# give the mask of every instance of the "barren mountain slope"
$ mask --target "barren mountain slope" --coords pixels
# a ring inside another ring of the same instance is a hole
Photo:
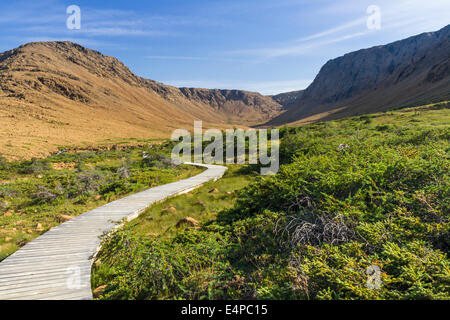
[[[329,61],[322,68],[312,84],[303,92],[301,98],[283,114],[268,123],[272,124],[279,124],[305,121],[315,118],[329,119],[388,110],[394,107],[409,105],[417,105],[450,99],[450,25],[438,31],[422,34],[386,45],[357,51]]]
[[[251,125],[266,121],[271,117],[278,114],[282,106],[256,93],[243,93],[243,99],[249,96],[249,102],[259,95],[264,106],[224,100],[219,103],[208,104],[208,100],[202,99],[189,100],[182,90],[134,75],[126,66],[116,59],[70,42],[42,42],[28,44],[0,54],[0,153],[10,158],[40,156],[56,150],[59,145],[77,145],[84,143],[96,144],[107,139],[115,140],[122,138],[155,138],[168,137],[175,128],[192,128],[194,119],[205,120],[205,127],[226,127],[232,125]]]
[[[286,109],[290,109],[291,107],[295,106],[296,102],[300,100],[303,94],[304,90],[297,90],[299,91],[294,91],[282,93],[275,95],[271,96],[271,98],[281,105]]]
[[[253,119],[253,123],[259,123],[265,119],[271,119],[281,111],[282,111],[282,106],[270,97],[262,95],[258,93],[239,90],[200,89],[198,88],[180,88],[181,91],[191,102],[205,104],[211,106],[216,110],[223,112],[231,119],[235,118],[242,119]]]

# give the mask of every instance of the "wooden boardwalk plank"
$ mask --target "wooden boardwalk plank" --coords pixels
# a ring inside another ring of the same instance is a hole
[[[91,268],[93,257],[97,251],[100,243],[100,238],[105,232],[109,232],[117,226],[117,222],[125,220],[129,221],[137,217],[140,213],[153,204],[175,195],[186,193],[209,181],[219,179],[226,172],[226,167],[221,166],[186,163],[207,168],[207,170],[193,177],[149,189],[112,202],[98,208],[89,211],[75,218],[52,229],[29,243],[4,260],[0,264],[0,300],[69,300],[92,299],[91,280]]]

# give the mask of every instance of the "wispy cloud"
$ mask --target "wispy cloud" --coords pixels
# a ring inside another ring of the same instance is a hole
[[[198,25],[210,26],[219,24],[223,22],[203,17],[175,16],[173,15],[156,15],[143,12],[138,12],[131,10],[109,9],[97,9],[93,7],[83,6],[81,8],[82,21],[80,30],[67,30],[66,25],[67,16],[64,5],[56,1],[48,0],[34,3],[24,2],[20,5],[15,6],[9,5],[0,9],[8,14],[0,16],[0,28],[4,27],[24,33],[38,33],[42,36],[53,36],[58,35],[69,36],[74,34],[78,37],[123,37],[127,36],[146,37],[167,36],[182,35],[182,30],[179,26]]]
[[[311,49],[315,49],[321,47],[334,43],[338,43],[354,38],[364,36],[371,31],[365,30],[367,31],[358,32],[344,35],[339,37],[316,41],[308,41],[302,44],[297,44],[295,40],[293,45],[264,48],[257,49],[239,50],[229,52],[233,54],[246,55],[253,55],[258,56],[262,58],[272,58],[284,56],[292,56],[304,54],[311,51]]]
[[[16,29],[25,32],[32,32],[35,34],[39,34],[46,35],[52,37],[56,35],[65,36],[76,36],[80,37],[84,36],[91,37],[107,36],[111,37],[118,36],[167,36],[172,34],[170,32],[155,30],[146,30],[138,28],[110,27],[89,27],[85,26],[78,30],[69,30],[65,28],[56,28],[53,26],[30,26],[26,27],[23,27]]]
[[[296,40],[299,41],[308,41],[327,36],[346,30],[350,29],[356,26],[363,26],[366,22],[367,17],[362,17],[348,22],[344,24],[329,29],[309,36],[298,39]]]
[[[227,52],[234,55],[240,55],[253,56],[262,59],[261,61],[272,58],[287,56],[297,56],[309,53],[314,49],[324,48],[330,45],[348,41],[355,38],[385,33],[388,32],[396,33],[401,38],[407,34],[411,35],[416,33],[435,30],[449,23],[448,13],[450,9],[450,2],[447,0],[435,0],[431,1],[415,0],[399,0],[394,2],[390,1],[385,1],[380,4],[382,23],[382,29],[378,31],[368,29],[366,23],[368,16],[361,13],[361,6],[354,6],[354,1],[342,1],[338,5],[330,6],[325,10],[327,14],[332,14],[338,12],[356,13],[360,16],[338,25],[316,33],[292,40],[289,42],[273,44],[267,47],[234,50]],[[446,6],[449,10],[443,10]]]
[[[151,56],[146,56],[144,57],[148,59],[165,60],[207,60],[209,59],[204,57],[186,56],[162,56],[155,55]]]
[[[197,61],[201,61],[232,62],[243,62],[248,63],[251,61],[245,59],[225,58],[220,57],[217,55],[213,57],[209,56],[180,56],[160,55],[149,55],[144,57],[147,59],[154,60],[184,60]]]
[[[77,32],[82,34],[86,34],[92,36],[166,36],[172,34],[166,31],[152,30],[145,30],[137,28],[131,28],[109,27],[105,27],[101,28],[83,28]]]
[[[367,17],[363,16],[358,18],[320,32],[316,33],[300,38],[292,40],[289,44],[279,44],[275,46],[252,49],[236,50],[230,51],[229,53],[237,55],[251,55],[266,59],[287,56],[295,56],[305,54],[314,49],[337,43],[346,41],[355,38],[363,36],[373,31],[366,28],[366,21]]]

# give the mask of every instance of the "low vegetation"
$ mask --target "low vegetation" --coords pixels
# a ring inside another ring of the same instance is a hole
[[[105,238],[94,271],[94,288],[103,285],[99,297],[103,299],[450,299],[450,264],[447,256],[450,243],[449,215],[450,211],[449,177],[450,119],[448,104],[401,110],[291,128],[282,128],[281,158],[283,164],[277,176],[255,177],[250,166],[232,169],[224,179],[204,187],[192,195],[185,195],[151,208],[137,221]],[[375,269],[380,269],[380,287],[371,287],[366,284]],[[226,185],[235,178],[238,184]],[[192,220],[179,221],[189,216]]]
[[[9,162],[2,158],[0,160],[0,261],[34,238],[55,226],[91,209],[126,195],[154,186],[167,183],[199,173],[201,169],[190,166],[175,167],[171,165],[166,149],[162,146],[153,146],[152,148],[134,147],[121,150],[110,150],[69,153],[63,152],[45,159],[35,159],[28,161],[21,161]]]
[[[141,214],[138,218],[125,225],[123,232],[132,238],[129,245],[145,248],[147,242],[169,241],[185,230],[200,230],[199,225],[214,219],[223,210],[233,208],[240,190],[256,179],[257,173],[244,167],[236,166],[230,166],[224,177],[216,182],[210,182],[187,194],[168,199],[163,202],[154,205]],[[127,272],[123,273],[122,264],[116,265],[114,261],[126,257],[111,257],[118,252],[107,249],[101,252],[101,257],[95,262],[92,279],[94,288],[98,288],[122,275],[126,277],[134,275]],[[165,272],[163,268],[156,272]],[[133,260],[132,255],[127,258]]]

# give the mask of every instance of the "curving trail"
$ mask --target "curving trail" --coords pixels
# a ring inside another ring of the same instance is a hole
[[[30,242],[0,263],[0,300],[72,300],[92,299],[91,282],[91,265],[101,242],[100,236],[106,232],[110,232],[117,225],[114,221],[125,219],[129,221],[135,218],[143,211],[154,203],[175,195],[186,193],[209,181],[220,179],[228,168],[222,166],[187,163],[186,164],[207,167],[207,170],[193,177],[146,190],[112,202],[85,213],[71,220],[56,227]]]

